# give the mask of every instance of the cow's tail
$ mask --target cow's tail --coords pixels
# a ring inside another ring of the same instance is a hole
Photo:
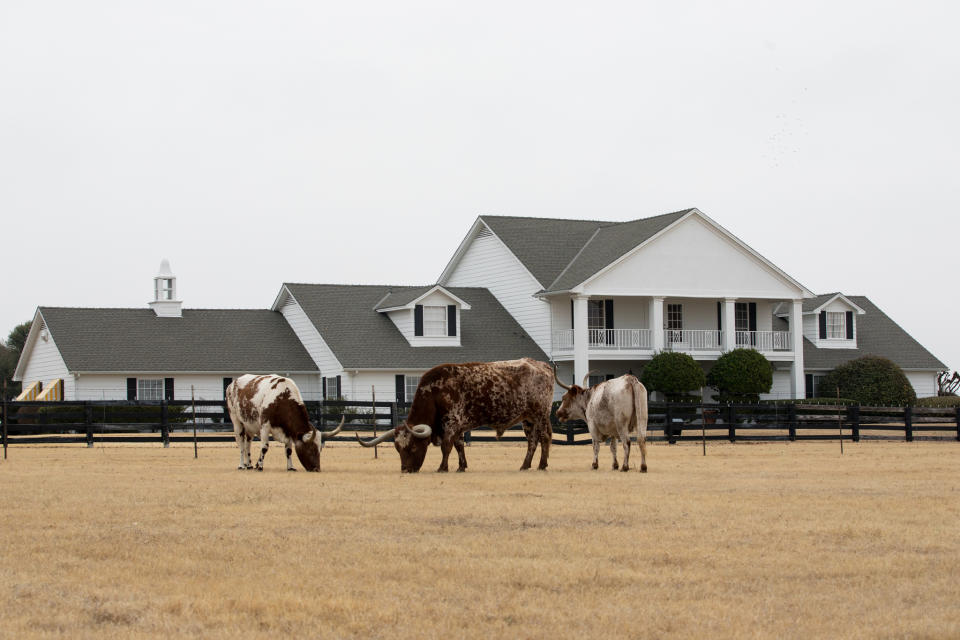
[[[641,464],[640,468],[641,472],[647,472],[646,457],[646,443],[648,416],[647,390],[640,381],[635,379],[631,385],[635,404],[635,411],[637,438],[637,442],[640,449],[641,459]]]

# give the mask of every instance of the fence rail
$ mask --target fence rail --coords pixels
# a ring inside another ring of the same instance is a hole
[[[960,408],[872,407],[839,405],[781,404],[724,404],[650,403],[647,438],[652,441],[742,441],[865,440],[902,440],[931,439],[960,441]],[[86,444],[128,442],[153,442],[168,446],[172,442],[192,442],[195,424],[199,442],[233,442],[233,428],[222,401],[100,401],[8,402],[4,404],[3,446],[25,444]],[[392,428],[405,420],[408,406],[394,402],[306,401],[310,417],[319,428],[335,426],[343,416],[347,420],[343,432],[332,441],[353,441],[355,432],[367,434]],[[586,425],[580,421],[560,425],[553,414],[554,444],[590,444]],[[516,425],[498,438],[490,428],[480,427],[465,435],[467,442],[526,441],[521,428]]]

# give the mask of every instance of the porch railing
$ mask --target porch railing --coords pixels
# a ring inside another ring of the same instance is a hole
[[[755,349],[759,351],[787,351],[792,350],[792,334],[788,331],[737,331],[735,338],[737,347],[742,347]]]
[[[589,329],[588,334],[589,350],[652,350],[652,331],[648,329]],[[553,331],[553,345],[554,351],[572,351],[574,347],[573,329]]]
[[[720,350],[722,346],[722,332],[717,330],[694,330],[668,329],[664,331],[664,349],[676,351],[701,351]]]

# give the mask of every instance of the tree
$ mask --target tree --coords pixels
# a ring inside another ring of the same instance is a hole
[[[0,341],[0,381],[7,381],[7,396],[11,398],[19,394],[21,386],[19,382],[13,382],[12,377],[29,333],[31,323],[29,321],[16,326],[9,334],[5,345]]]
[[[644,367],[641,378],[642,383],[650,390],[663,392],[668,400],[676,399],[702,387],[706,384],[705,376],[701,367],[690,355],[685,353],[665,351],[655,355],[648,364]]]
[[[760,353],[754,349],[738,348],[721,355],[707,375],[707,384],[718,389],[719,393],[718,398],[719,402],[759,402],[759,394],[769,392],[772,386],[772,364]]]
[[[839,391],[840,397],[852,399],[862,405],[875,406],[896,406],[913,405],[916,401],[916,394],[913,387],[900,367],[889,359],[877,356],[864,356],[843,364],[830,371],[820,382],[818,394],[824,397],[835,397]]]
[[[960,372],[954,371],[951,377],[949,371],[942,371],[938,373],[937,381],[938,383],[938,396],[956,396],[958,388],[960,388]]]
[[[18,359],[23,350],[31,327],[32,322],[29,321],[15,326],[9,334],[6,342],[6,346],[14,351]]]

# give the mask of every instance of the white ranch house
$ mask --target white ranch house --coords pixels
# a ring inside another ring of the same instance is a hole
[[[904,369],[920,397],[936,395],[936,372],[948,368],[863,296],[813,293],[696,208],[621,223],[617,222],[493,216],[479,216],[434,284],[424,286],[283,284],[269,310],[186,310],[176,298],[176,280],[165,261],[155,279],[151,309],[71,309],[39,307],[15,376],[26,385],[62,380],[63,396],[70,399],[189,397],[191,384],[206,399],[219,399],[228,380],[248,371],[291,374],[307,399],[341,397],[409,400],[422,373],[438,363],[530,357],[557,362],[562,378],[579,382],[590,372],[592,382],[630,372],[637,373],[660,350],[683,350],[708,368],[724,351],[741,346],[758,349],[775,367],[770,399],[814,396],[820,377],[839,363],[867,354],[889,357]]]

